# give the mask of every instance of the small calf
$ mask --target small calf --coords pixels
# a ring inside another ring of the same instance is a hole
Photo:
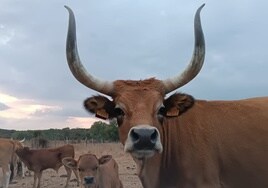
[[[29,170],[34,171],[34,179],[33,188],[37,187],[36,186],[36,181],[38,177],[38,181],[37,188],[40,188],[41,179],[42,173],[42,171],[50,168],[56,170],[57,172],[59,168],[63,165],[62,160],[62,159],[66,157],[73,158],[75,154],[74,153],[74,147],[71,145],[66,145],[59,147],[55,148],[41,149],[30,149],[27,147],[25,147],[16,151],[17,154],[23,163],[27,166]],[[71,175],[72,171],[71,169],[65,166],[64,166],[66,170],[67,174],[67,180],[65,188],[66,187],[67,187],[70,180]],[[79,186],[78,173],[76,170],[72,170],[76,176],[77,180],[77,186]]]
[[[84,154],[80,156],[78,160],[72,159],[74,158],[68,157],[64,158],[62,161],[63,164],[71,169],[80,171],[79,172],[79,174],[81,182],[81,188],[123,188],[122,182],[120,181],[119,176],[118,169],[118,165],[111,155],[105,155],[99,158],[99,159],[95,156],[97,155],[89,154]]]

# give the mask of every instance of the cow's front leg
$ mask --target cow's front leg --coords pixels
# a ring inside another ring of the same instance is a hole
[[[11,174],[10,167],[10,165],[6,165],[8,166],[4,166],[2,167],[3,175],[3,188],[8,188]]]
[[[42,171],[40,171],[37,176],[38,180],[38,183],[37,188],[40,188],[41,183]]]
[[[74,173],[76,177],[77,181],[77,186],[81,185],[80,184],[80,180],[79,176],[78,171],[77,169],[72,169],[72,170]]]
[[[37,172],[34,172],[34,179],[33,188],[36,188],[36,184],[37,176]]]
[[[64,166],[67,173],[67,179],[66,183],[65,188],[67,188],[71,177],[71,171],[72,173],[71,169],[65,166]]]

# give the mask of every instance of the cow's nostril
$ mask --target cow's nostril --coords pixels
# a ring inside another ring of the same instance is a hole
[[[133,129],[131,132],[131,136],[132,140],[134,143],[138,142],[140,138],[139,134],[137,130]]]
[[[151,141],[152,143],[156,143],[157,142],[158,134],[156,130],[155,129],[151,136]]]

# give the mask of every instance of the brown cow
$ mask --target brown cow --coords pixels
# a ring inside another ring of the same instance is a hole
[[[72,169],[77,170],[79,171],[79,175],[81,184],[81,188],[123,188],[122,184],[119,178],[118,165],[111,155],[105,155],[98,159],[95,155],[91,154],[84,154],[80,156],[78,160],[68,157],[64,158],[62,161],[64,165]]]
[[[24,144],[23,144],[25,140],[25,137],[24,139],[19,141],[17,140],[11,140],[13,141],[15,145],[15,149],[13,157],[14,171],[14,176],[18,175],[18,173],[21,173],[21,177],[24,178],[25,176],[25,172],[26,168],[25,164],[21,161],[15,152],[17,149],[25,147],[24,146]],[[21,172],[18,171],[21,170]],[[19,168],[20,165],[20,170]]]
[[[22,142],[25,140],[20,141],[2,138],[0,138],[0,166],[2,169],[3,175],[3,179],[2,183],[3,188],[7,188],[10,182],[13,178],[15,173],[14,174],[14,170],[17,168],[16,164],[18,160],[17,156],[15,153],[16,150],[23,147]]]
[[[217,101],[195,100],[191,95],[175,93],[165,99],[165,95],[186,84],[194,78],[200,71],[205,57],[205,43],[200,18],[200,11],[204,5],[197,10],[195,17],[195,45],[192,59],[186,69],[180,75],[164,80],[158,80],[153,78],[139,81],[119,80],[111,82],[98,79],[88,73],[82,64],[79,58],[76,41],[75,21],[73,12],[67,7],[69,14],[69,25],[66,48],[68,64],[73,74],[79,82],[92,89],[112,97],[112,101],[103,96],[91,97],[84,102],[86,109],[100,117],[107,118],[116,118],[119,126],[119,136],[125,151],[130,153],[138,165],[140,179],[144,188],[191,188],[195,187],[202,188],[268,188],[268,97],[231,101]]]
[[[75,154],[74,151],[74,147],[71,145],[66,145],[59,147],[55,148],[39,149],[30,149],[27,147],[21,148],[23,149],[18,149],[16,152],[19,157],[27,167],[30,170],[34,172],[34,179],[33,188],[37,187],[36,186],[36,181],[38,177],[38,179],[37,188],[40,188],[41,179],[42,173],[42,171],[50,168],[56,170],[57,172],[59,168],[63,165],[61,160],[65,157],[71,157],[73,158]],[[67,173],[67,179],[65,188],[66,187],[67,187],[70,180],[71,175],[72,171],[64,165]],[[73,170],[74,173],[77,179],[77,186],[79,186],[78,175],[77,171]]]

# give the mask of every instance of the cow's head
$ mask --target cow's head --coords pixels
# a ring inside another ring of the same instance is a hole
[[[100,174],[99,167],[102,165],[104,165],[112,159],[112,155],[105,155],[101,157],[98,159],[95,155],[91,154],[85,154],[80,156],[78,160],[76,160],[70,157],[66,157],[62,159],[62,163],[67,167],[78,171],[81,183],[81,185],[85,188],[97,188],[99,183],[98,184]]]
[[[163,124],[166,118],[175,117],[183,113],[193,105],[194,101],[191,96],[182,94],[174,94],[165,100],[165,95],[186,84],[194,78],[198,74],[202,67],[205,55],[205,43],[200,18],[200,12],[204,5],[202,5],[196,12],[194,24],[195,32],[195,44],[192,58],[185,70],[181,73],[171,78],[164,80],[158,80],[153,78],[137,81],[127,80],[105,81],[97,78],[88,73],[81,62],[78,53],[76,39],[76,30],[74,14],[70,8],[66,7],[69,12],[69,27],[68,31],[66,49],[68,65],[71,71],[77,80],[86,86],[101,93],[105,94],[111,97],[112,99],[102,96],[94,96],[85,100],[84,105],[87,110],[99,117],[106,119],[116,118],[119,126],[119,131],[120,141],[123,143],[125,151],[131,153],[133,157],[141,159],[153,156],[157,152],[162,152],[163,146],[162,147],[161,137],[163,133]]]
[[[15,145],[15,150],[20,149],[18,148],[23,148],[24,146],[24,144],[25,138],[21,140],[18,140],[14,141]]]

